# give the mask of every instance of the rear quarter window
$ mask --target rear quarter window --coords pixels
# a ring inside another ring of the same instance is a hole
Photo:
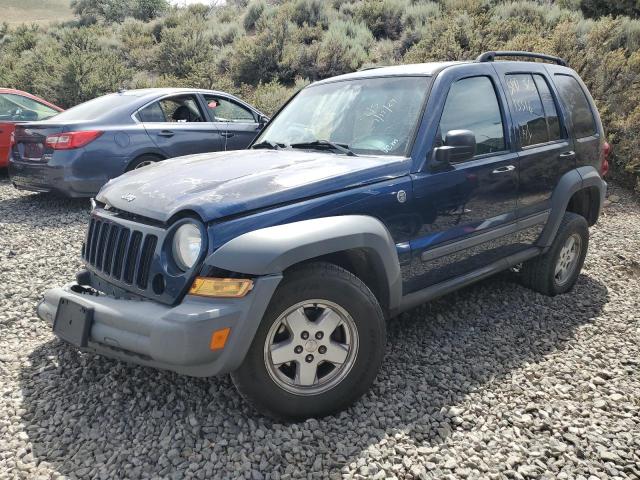
[[[554,80],[561,99],[565,107],[572,122],[575,138],[581,138],[597,134],[596,122],[587,97],[580,84],[575,78],[569,75],[559,74],[555,74]]]

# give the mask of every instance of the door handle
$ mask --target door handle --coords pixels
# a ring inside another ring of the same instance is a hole
[[[221,133],[221,136],[225,138],[230,138],[234,136],[234,133],[230,132],[225,132]]]
[[[569,158],[575,156],[575,152],[573,151],[566,151],[568,152],[564,152],[559,155],[560,158]]]
[[[174,134],[174,132],[169,130],[163,130],[159,132],[158,135],[164,137],[172,137]]]
[[[498,167],[491,172],[494,174],[496,174],[509,172],[515,170],[516,167],[512,165],[508,165],[506,166]]]

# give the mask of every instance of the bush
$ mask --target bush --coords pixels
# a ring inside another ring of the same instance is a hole
[[[160,73],[178,76],[188,76],[196,66],[201,63],[213,64],[213,50],[206,24],[203,20],[192,18],[189,23],[180,24],[174,28],[165,29],[162,33],[162,40],[159,45],[155,60],[156,70]]]
[[[148,21],[153,19],[165,12],[168,8],[168,4],[167,0],[71,0],[71,6],[75,14],[84,19],[86,23],[94,23],[98,18],[108,23],[121,22],[128,16],[144,21]]]
[[[245,14],[243,18],[243,25],[246,31],[251,31],[255,29],[257,23],[267,7],[266,1],[262,0],[253,0],[248,6]]]
[[[407,0],[366,0],[360,3],[356,11],[357,17],[361,19],[367,26],[373,35],[378,39],[383,38],[398,39],[402,33],[403,27],[402,19],[404,12],[408,5]]]
[[[373,38],[371,33],[364,24],[359,24],[349,21],[337,21],[331,24],[320,45],[317,62],[323,77],[338,75],[356,70],[368,61],[368,52],[373,43]]]
[[[320,25],[324,28],[326,28],[328,24],[328,15],[323,0],[297,0],[293,5],[291,16],[291,20],[299,26],[303,26],[305,24],[312,26]]]

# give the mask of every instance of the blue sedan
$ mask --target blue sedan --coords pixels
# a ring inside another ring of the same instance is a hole
[[[107,181],[124,173],[168,158],[199,153],[242,149],[247,147],[269,119],[254,107],[227,93],[206,90],[165,88],[130,90],[106,95],[81,104],[44,121],[21,124],[16,128],[9,166],[10,180],[16,188],[40,192],[53,192],[72,197],[93,197]]]

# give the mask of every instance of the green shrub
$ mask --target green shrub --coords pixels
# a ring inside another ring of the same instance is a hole
[[[312,26],[319,25],[326,28],[328,24],[328,16],[325,3],[323,0],[296,0],[292,7],[291,16],[291,20],[299,26],[303,26],[305,24]]]
[[[253,0],[248,6],[244,15],[243,20],[243,25],[246,31],[251,31],[255,29],[257,23],[267,7],[266,1],[262,0]]]
[[[157,72],[178,76],[188,76],[198,63],[210,63],[213,58],[213,50],[206,25],[203,20],[192,19],[189,23],[180,24],[174,28],[165,29],[162,33],[162,40],[159,45],[155,61]]]
[[[365,0],[357,6],[357,17],[361,19],[367,26],[373,35],[377,38],[381,38],[398,39],[403,31],[403,24],[402,20],[404,11],[408,6],[407,0]]]
[[[323,77],[337,75],[356,70],[368,61],[368,52],[373,44],[373,38],[371,33],[364,24],[358,24],[351,21],[337,21],[331,24],[320,45],[317,62]]]

